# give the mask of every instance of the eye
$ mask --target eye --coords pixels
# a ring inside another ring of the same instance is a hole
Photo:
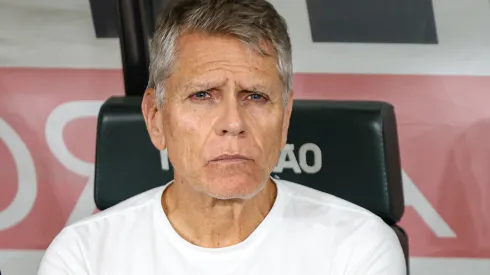
[[[191,98],[197,100],[205,100],[211,97],[210,93],[207,91],[200,91],[198,92],[197,92],[191,95]]]
[[[253,92],[248,95],[248,99],[251,99],[253,101],[266,101],[267,99],[264,95],[256,92]]]

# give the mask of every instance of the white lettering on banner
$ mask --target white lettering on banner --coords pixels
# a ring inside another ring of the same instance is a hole
[[[408,175],[402,170],[402,176],[405,204],[407,206],[412,206],[417,213],[438,238],[455,238],[456,234],[433,207],[427,199],[417,187]]]
[[[292,169],[295,173],[300,174],[303,172],[311,174],[317,173],[322,167],[322,153],[320,148],[318,145],[311,143],[307,143],[300,146],[298,153],[299,161],[297,159],[294,153],[294,144],[287,144],[281,152],[279,159],[278,164],[273,171],[275,173],[281,173],[285,169]],[[161,151],[160,152],[161,168],[165,171],[169,171],[170,165],[168,158],[168,152],[166,149]],[[313,152],[313,164],[309,165],[306,160],[306,156],[308,152]]]
[[[281,173],[285,169],[292,169],[294,173],[299,174],[303,172],[310,174],[314,174],[321,170],[322,166],[322,153],[320,148],[318,145],[311,143],[307,143],[300,146],[298,153],[299,159],[299,163],[296,157],[294,151],[294,144],[287,144],[281,152],[278,162],[276,166],[273,170],[274,173]],[[306,156],[308,152],[312,152],[314,157],[313,160],[313,164],[309,165],[306,160]]]
[[[279,173],[283,172],[284,169],[292,169],[294,173],[299,174],[301,174],[301,169],[294,153],[294,144],[286,144],[286,145],[281,152],[279,157],[278,164],[274,167],[273,172],[275,173]]]
[[[321,170],[322,166],[322,155],[320,147],[315,144],[311,143],[307,143],[303,145],[302,145],[299,150],[299,164],[303,171],[307,173],[312,174],[316,173]],[[308,151],[312,151],[314,158],[313,165],[309,166],[306,160],[306,156]]]
[[[97,117],[98,113],[103,101],[72,101],[60,105],[52,111],[48,117],[45,130],[45,135],[47,143],[51,151],[58,161],[64,165],[69,170],[79,175],[87,177],[88,181],[83,190],[66,224],[70,224],[80,219],[90,215],[96,208],[93,196],[93,182],[94,164],[82,160],[73,155],[69,150],[66,145],[63,138],[63,131],[65,126],[70,122],[76,119],[87,117]]]
[[[20,222],[29,214],[33,207],[37,194],[38,189],[37,184],[36,171],[34,162],[29,150],[21,138],[9,124],[0,117],[0,140],[3,140],[7,148],[11,153],[17,170],[18,188],[15,197],[9,206],[4,210],[0,212],[0,230],[4,230],[14,226]]]

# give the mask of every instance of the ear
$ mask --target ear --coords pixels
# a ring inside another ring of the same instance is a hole
[[[154,88],[148,88],[145,92],[141,105],[142,111],[148,132],[151,140],[155,147],[159,150],[164,150],[166,147],[165,137],[163,129],[163,123],[162,112],[161,108],[157,108],[156,96]]]
[[[281,150],[284,148],[287,142],[287,138],[290,121],[290,119],[292,112],[293,100],[294,94],[294,90],[291,90],[288,95],[288,102],[285,111],[283,120],[282,131]]]

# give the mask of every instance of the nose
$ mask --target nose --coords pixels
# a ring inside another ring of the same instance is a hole
[[[244,120],[244,116],[242,106],[237,102],[235,98],[230,97],[228,100],[220,102],[220,109],[219,116],[215,124],[215,131],[217,135],[222,136],[228,135],[233,136],[239,136],[243,137],[246,133],[246,125]]]

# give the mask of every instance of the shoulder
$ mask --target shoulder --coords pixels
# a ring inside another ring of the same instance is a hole
[[[82,275],[89,274],[88,267],[83,251],[80,247],[79,238],[72,230],[65,228],[56,236],[47,249],[44,254],[39,267],[38,275],[56,275],[67,274]]]
[[[403,251],[395,232],[379,217],[366,209],[335,196],[292,182],[281,180],[275,180],[287,203],[285,207],[289,217],[293,216],[295,220],[307,225],[311,233],[320,236],[331,235],[324,238],[334,238],[336,246],[335,264],[342,270],[351,270],[347,274],[375,274],[384,275],[383,270],[387,270],[396,275],[405,274],[405,263]]]
[[[90,251],[100,251],[103,247],[120,242],[123,238],[125,242],[130,235],[128,230],[141,230],[138,224],[145,224],[145,220],[152,218],[155,202],[159,199],[164,187],[158,187],[145,192],[128,199],[110,208],[85,218],[65,227],[53,240],[48,247],[41,262],[40,271],[47,270],[38,274],[59,274],[54,271],[64,270],[74,271],[69,274],[88,274],[87,270],[90,259],[86,258]]]
[[[393,230],[378,216],[366,209],[360,206],[330,194],[326,193],[295,183],[283,180],[276,180],[283,197],[286,202],[285,209],[289,216],[309,225],[314,225],[318,228],[327,228],[331,231],[335,229],[347,239],[360,234],[376,235],[394,234]]]
[[[160,201],[160,198],[165,186],[161,186],[134,196],[111,207],[102,211],[87,217],[69,225],[64,229],[76,232],[80,232],[87,228],[93,228],[96,224],[99,228],[103,225],[108,226],[112,224],[117,224],[120,222],[126,222],[130,219],[134,218],[136,219],[144,217],[144,213],[150,213],[155,205],[155,200]]]
[[[393,230],[381,221],[372,220],[359,228],[357,232],[353,234],[347,239],[339,250],[339,257],[337,262],[341,265],[343,269],[347,270],[346,274],[386,275],[406,275],[406,263],[404,253],[398,238]]]
[[[280,191],[288,202],[288,210],[292,210],[304,217],[308,217],[317,222],[329,222],[339,221],[337,222],[347,221],[349,224],[356,223],[360,225],[372,220],[377,220],[381,221],[381,219],[373,213],[362,207],[338,197],[300,184],[284,180],[275,180]]]

